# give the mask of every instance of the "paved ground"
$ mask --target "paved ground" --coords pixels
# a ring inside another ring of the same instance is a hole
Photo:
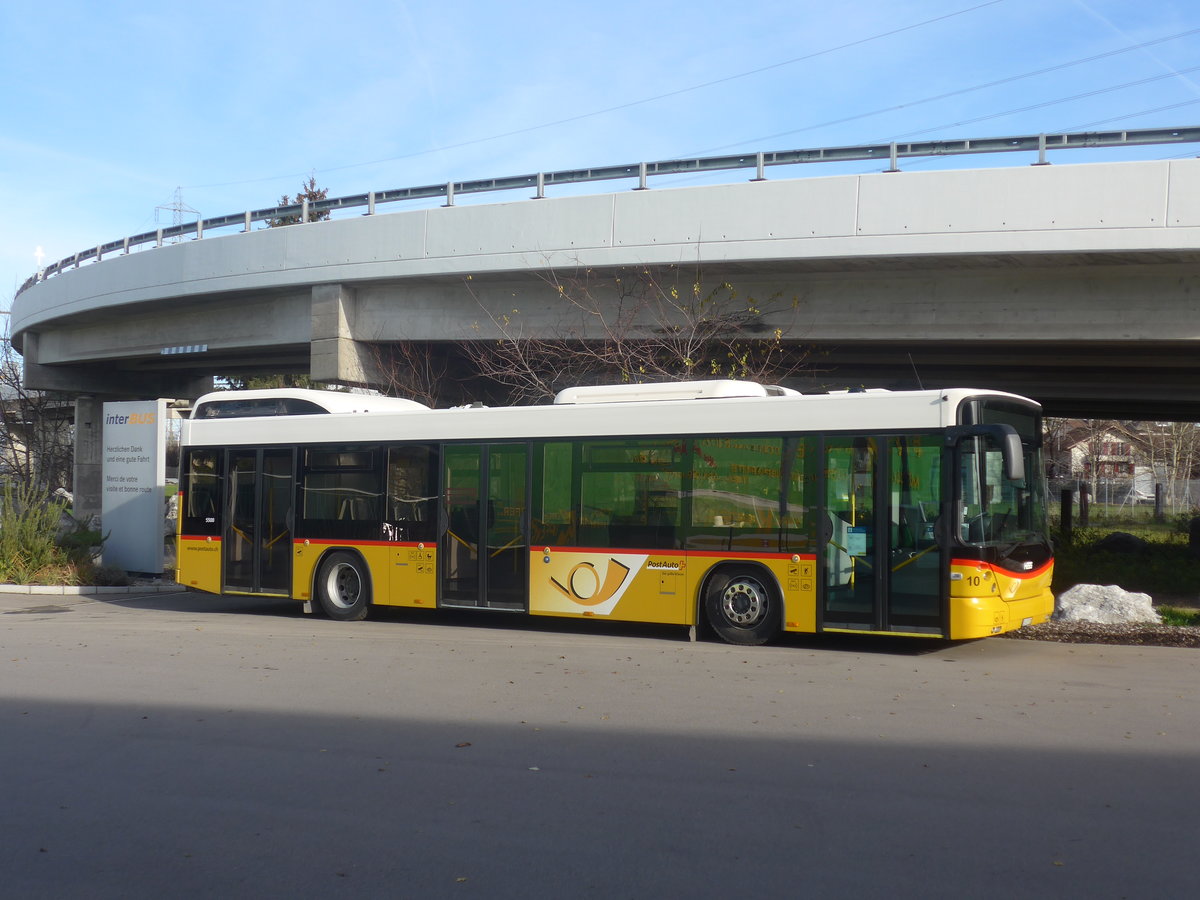
[[[1191,649],[1071,645],[995,639],[960,645],[811,638],[762,649],[687,642],[676,631],[476,617],[394,612],[354,625],[301,616],[291,604],[181,594],[115,598],[0,596],[0,872],[6,897],[382,896],[393,897],[1169,897],[1193,894],[1200,780],[1200,653]]]

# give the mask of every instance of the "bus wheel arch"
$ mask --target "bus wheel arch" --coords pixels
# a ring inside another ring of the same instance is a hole
[[[741,563],[726,563],[715,567],[704,580],[700,596],[700,604],[704,619],[715,634],[728,643],[744,645],[760,645],[773,640],[782,631],[783,615],[783,596],[775,577],[767,568],[757,564]]]
[[[333,619],[341,621],[357,621],[365,618],[368,613],[373,593],[370,570],[362,556],[356,550],[336,549],[327,553],[318,564],[314,581],[314,595],[326,615]]]

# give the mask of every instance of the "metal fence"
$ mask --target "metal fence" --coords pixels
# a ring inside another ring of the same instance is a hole
[[[1051,479],[1049,483],[1050,510],[1053,517],[1060,515],[1063,492],[1070,492],[1075,524],[1083,524],[1080,520],[1082,490],[1087,489],[1088,520],[1092,523],[1113,519],[1150,519],[1160,514],[1163,519],[1200,514],[1200,479],[1182,481],[1147,483],[1128,478],[1099,479],[1094,483],[1076,479]]]

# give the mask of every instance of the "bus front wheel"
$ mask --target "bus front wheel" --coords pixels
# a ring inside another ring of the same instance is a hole
[[[736,568],[718,572],[710,579],[705,592],[705,614],[708,622],[719,637],[730,643],[744,645],[761,645],[775,638],[780,630],[781,602],[769,579],[757,570],[749,568]]]
[[[325,559],[319,570],[316,585],[319,602],[324,612],[331,618],[342,621],[357,621],[366,617],[370,601],[370,585],[369,576],[361,559],[354,554],[346,552],[335,552]]]

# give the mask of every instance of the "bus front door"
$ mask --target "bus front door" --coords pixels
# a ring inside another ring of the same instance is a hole
[[[439,553],[441,561],[441,606],[522,610],[526,609],[528,556],[526,501],[528,453],[526,444],[489,444],[485,445],[450,445],[445,448],[442,477],[443,527]]]
[[[941,489],[940,448],[936,436],[909,436],[829,438],[824,441],[824,494],[825,536],[822,564],[824,575],[820,613],[822,629],[945,634],[942,598],[942,557],[936,543],[934,522],[938,513]]]
[[[289,595],[291,584],[291,526],[294,489],[294,466],[292,450],[230,450],[227,470],[229,474],[226,502],[226,533],[223,540],[224,566],[223,590],[233,593]]]

